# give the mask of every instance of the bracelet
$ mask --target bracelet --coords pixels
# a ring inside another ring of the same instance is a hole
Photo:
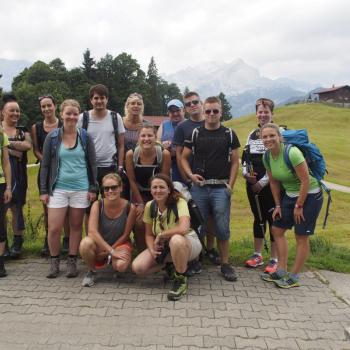
[[[12,189],[11,186],[6,186],[6,190],[11,190]]]
[[[116,249],[112,248],[109,253],[109,255],[111,255],[116,251],[114,250]]]
[[[281,208],[281,206],[280,205],[276,205],[275,208]]]
[[[295,208],[299,209],[297,208],[303,208],[303,205],[300,205],[296,203],[295,206]]]

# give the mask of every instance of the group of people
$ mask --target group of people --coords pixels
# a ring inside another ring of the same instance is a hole
[[[205,253],[212,263],[220,266],[222,277],[228,281],[237,281],[237,273],[229,262],[231,198],[239,167],[239,140],[234,131],[221,124],[222,106],[219,97],[208,97],[203,102],[197,92],[188,92],[182,101],[174,99],[167,102],[168,118],[157,130],[143,118],[144,105],[141,94],[133,93],[127,98],[123,119],[118,113],[108,110],[108,90],[103,84],[92,86],[88,94],[93,109],[82,112],[77,101],[70,99],[63,101],[60,107],[60,119],[56,115],[56,104],[53,96],[48,95],[38,98],[43,119],[32,126],[31,134],[17,125],[20,115],[20,109],[14,97],[3,100],[2,108],[0,192],[0,276],[5,277],[4,254],[6,247],[6,208],[12,209],[14,240],[9,255],[19,257],[23,241],[24,222],[22,210],[27,186],[26,167],[26,153],[31,147],[32,137],[35,155],[40,163],[38,182],[40,197],[44,207],[46,236],[43,251],[50,254],[49,278],[57,278],[60,273],[61,232],[64,227],[64,240],[68,252],[66,276],[72,278],[78,276],[77,257],[79,251],[88,269],[82,283],[86,288],[95,285],[97,270],[111,264],[115,271],[124,272],[130,267],[135,274],[144,275],[158,271],[164,267],[168,277],[173,280],[173,286],[168,295],[168,300],[178,300],[187,292],[188,277],[201,272],[201,253],[205,244]],[[271,246],[271,258],[262,275],[262,280],[275,282],[278,287],[287,288],[299,286],[299,275],[309,251],[309,235],[313,234],[317,217],[322,205],[322,192],[317,181],[309,174],[307,164],[298,148],[292,147],[289,155],[294,171],[288,168],[283,157],[284,146],[280,128],[272,122],[274,103],[268,99],[260,99],[256,103],[258,128],[249,134],[242,158],[242,167],[247,186],[247,194],[253,215],[254,253],[246,262],[246,266],[254,268],[263,264],[262,251],[266,228],[270,228]],[[177,188],[187,187],[203,218],[199,233],[193,229],[187,200]],[[297,249],[295,263],[291,271],[287,273],[287,260],[288,250],[285,231],[295,226]],[[139,254],[132,260],[134,246]],[[82,239],[84,217],[86,237]]]

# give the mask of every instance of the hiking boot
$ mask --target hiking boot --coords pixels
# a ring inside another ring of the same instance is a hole
[[[69,251],[69,235],[68,237],[64,236],[62,240],[62,252],[63,254],[67,254]]]
[[[77,258],[75,257],[68,257],[67,260],[67,268],[66,277],[69,278],[73,278],[78,276],[77,263]]]
[[[188,277],[191,277],[195,275],[196,274],[200,274],[202,271],[202,265],[200,261],[198,260],[194,260],[190,262],[189,261],[188,267],[184,275]]]
[[[261,279],[267,282],[273,282],[279,280],[284,277],[284,276],[286,273],[285,271],[277,270],[276,271],[270,274],[265,272],[260,275]]]
[[[23,237],[22,235],[14,235],[14,239],[12,247],[10,251],[10,257],[15,259],[19,258],[20,254],[22,253]]]
[[[235,271],[233,267],[229,264],[225,264],[221,265],[221,272],[225,280],[233,282],[237,280],[237,276]]]
[[[49,272],[46,277],[49,278],[54,278],[58,277],[59,273],[60,258],[58,257],[53,258],[51,257],[50,267]]]
[[[259,266],[263,265],[263,260],[262,256],[257,254],[253,254],[245,263],[245,266],[251,268],[255,268]]]
[[[294,287],[298,287],[300,286],[298,278],[293,277],[290,273],[286,273],[281,279],[277,280],[274,281],[274,282],[279,288],[288,289]]]
[[[179,300],[181,297],[187,293],[187,287],[188,285],[186,276],[179,274],[175,272],[174,277],[174,281],[172,289],[169,291],[167,296],[168,300],[173,301]]]
[[[48,257],[50,254],[48,245],[47,234],[45,238],[44,244],[41,250],[41,257]]]
[[[217,266],[221,264],[221,262],[220,257],[218,253],[215,249],[214,247],[206,252],[206,255],[209,260],[212,264]]]
[[[5,242],[5,247],[3,255],[4,258],[7,259],[10,257],[10,250],[9,248],[7,238]]]
[[[91,287],[95,285],[96,273],[95,271],[88,271],[85,276],[82,282],[82,286],[85,287]]]
[[[2,256],[0,256],[0,278],[6,277],[7,275],[7,274],[4,264],[4,257]]]
[[[163,278],[164,281],[173,280],[174,280],[175,276],[175,270],[174,266],[172,262],[167,262],[169,263],[166,263],[164,268],[165,274]]]
[[[267,273],[271,274],[272,273],[277,271],[277,264],[276,260],[272,259],[270,259],[268,264],[265,268],[264,272]]]

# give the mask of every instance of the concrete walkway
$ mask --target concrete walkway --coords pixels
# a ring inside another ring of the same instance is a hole
[[[214,349],[350,349],[350,340],[346,339],[345,329],[350,326],[350,307],[334,294],[330,285],[321,281],[319,276],[309,272],[302,276],[302,287],[286,290],[279,290],[272,284],[261,281],[258,270],[238,269],[239,279],[235,284],[224,281],[220,276],[216,267],[208,267],[199,275],[190,280],[188,295],[178,302],[168,302],[166,296],[171,284],[163,282],[161,274],[144,278],[138,278],[130,274],[118,275],[109,270],[100,273],[97,285],[92,288],[82,288],[80,284],[83,276],[84,267],[80,265],[81,274],[75,279],[68,279],[64,276],[65,264],[62,264],[62,275],[53,281],[45,278],[48,266],[47,261],[38,259],[26,259],[6,264],[10,276],[0,279],[0,349],[48,350],[53,349],[91,350],[108,349],[168,349],[191,350],[207,348]],[[343,279],[350,281],[350,275],[343,275]]]

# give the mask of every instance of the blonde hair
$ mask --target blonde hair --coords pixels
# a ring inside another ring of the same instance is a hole
[[[123,182],[122,184],[122,180],[121,178],[118,174],[114,173],[108,173],[110,174],[106,174],[102,179],[102,185],[106,180],[110,179],[114,180],[119,184],[117,185],[122,186]]]
[[[277,124],[272,123],[268,123],[264,125],[263,125],[260,130],[260,138],[264,129],[269,128],[274,129],[279,137],[282,139],[282,136],[280,128]]]
[[[144,105],[143,98],[141,94],[135,92],[135,93],[130,94],[127,99],[124,108],[124,116],[129,120],[131,120],[131,116],[129,112],[128,107],[131,101],[135,99],[137,99],[141,101],[142,103],[142,107],[140,111],[139,117],[139,121],[141,124],[144,111]]]
[[[60,106],[60,113],[62,114],[65,108],[69,106],[75,107],[78,108],[79,112],[81,111],[80,105],[79,102],[73,99],[67,99],[63,101]]]

